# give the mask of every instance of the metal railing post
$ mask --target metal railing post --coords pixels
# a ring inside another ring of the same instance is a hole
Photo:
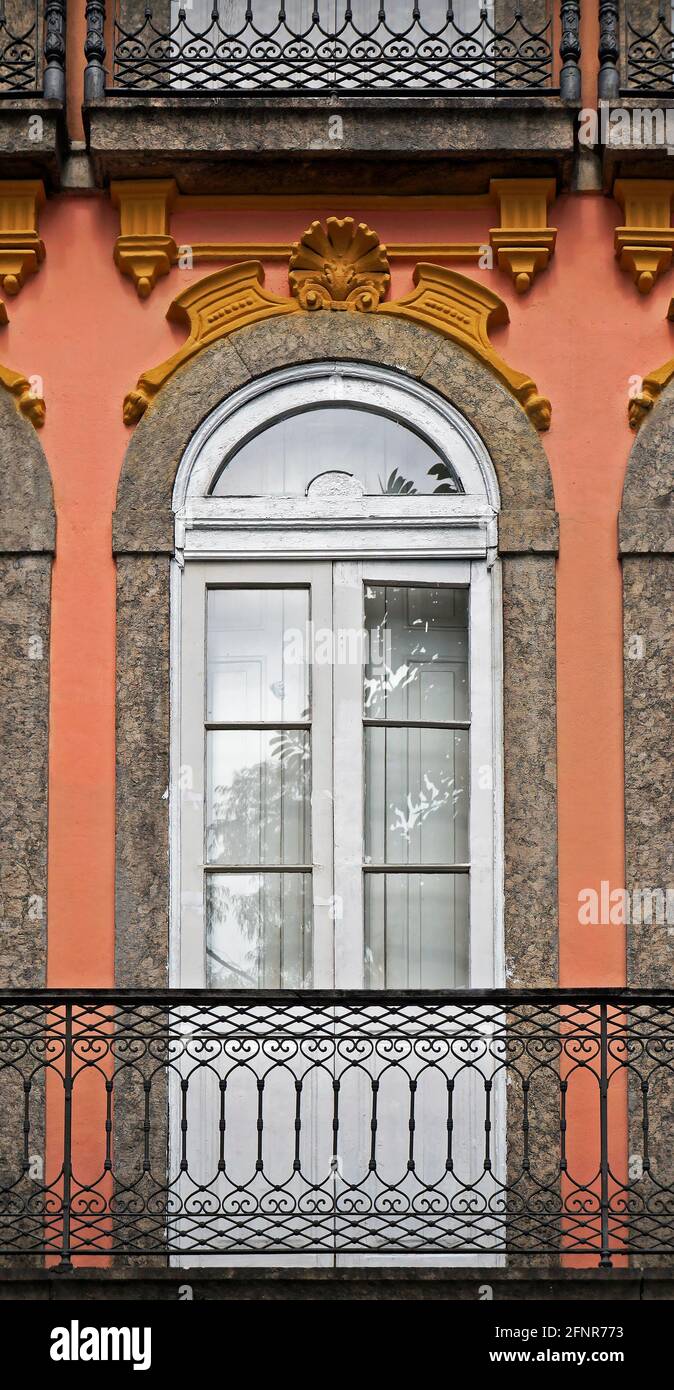
[[[618,0],[600,0],[599,10],[600,34],[598,55],[600,64],[598,84],[598,92],[600,100],[611,100],[619,96],[620,86],[620,78],[618,65],[620,52],[619,31],[619,13]]]
[[[85,45],[85,53],[87,60],[84,77],[84,102],[96,101],[105,95],[105,74],[104,63],[106,52],[104,32],[105,28],[105,0],[88,0],[86,7],[86,19],[87,29]]]
[[[601,1255],[599,1263],[601,1268],[612,1268],[610,1244],[609,1213],[610,1198],[609,1189],[608,1118],[608,1005],[602,1001],[600,1007],[600,1209]]]
[[[579,101],[581,96],[581,74],[579,64],[581,51],[580,38],[580,0],[562,0],[561,9],[561,25],[560,52],[562,63],[560,74],[560,95],[563,100],[574,102]]]
[[[65,74],[66,48],[65,44],[66,0],[47,0],[44,21],[45,26],[44,45],[44,53],[46,61],[43,84],[43,93],[45,98],[65,102],[66,95]]]
[[[73,1082],[72,1061],[73,1030],[72,1025],[72,1003],[65,1002],[64,1058],[64,1123],[63,1146],[63,1187],[62,1206],[63,1224],[62,1229],[61,1258],[56,1268],[61,1271],[68,1271],[72,1269],[70,1242],[71,1234],[72,1162],[72,1088]]]

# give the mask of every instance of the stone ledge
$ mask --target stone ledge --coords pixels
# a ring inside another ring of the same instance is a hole
[[[0,178],[42,178],[50,188],[58,189],[66,140],[64,111],[60,102],[37,97],[3,98],[0,107]],[[41,141],[31,138],[32,125],[28,122],[38,116],[43,122]]]
[[[559,550],[559,515],[553,510],[516,509],[502,511],[498,517],[499,555],[511,555],[525,553],[537,553],[556,555]]]
[[[674,1299],[674,1271],[574,1269],[547,1267],[527,1269],[481,1268],[384,1268],[229,1268],[86,1269],[71,1273],[56,1273],[49,1270],[6,1267],[0,1271],[0,1301],[14,1299],[48,1301],[81,1300],[178,1301],[180,1288],[189,1284],[194,1301],[367,1300],[481,1301],[485,1284],[491,1288],[493,1301],[657,1301]]]
[[[181,193],[266,193],[271,185],[280,193],[382,192],[382,162],[395,160],[397,194],[487,193],[491,177],[555,177],[561,190],[571,186],[576,109],[558,99],[437,96],[348,96],[344,95],[241,97],[209,97],[208,101],[149,96],[113,95],[84,109],[85,123],[95,180],[102,187],[111,179],[175,177]],[[329,121],[337,114],[343,119],[343,139],[331,139]]]
[[[617,125],[608,131],[608,141],[603,147],[602,157],[604,190],[612,194],[616,180],[621,178],[674,179],[674,143],[658,143],[642,140],[628,142],[620,139],[621,127]],[[654,94],[639,96],[622,96],[612,101],[611,111],[674,112],[674,101],[668,93]],[[674,114],[669,117],[671,131],[674,127]],[[643,123],[639,124],[643,133]]]

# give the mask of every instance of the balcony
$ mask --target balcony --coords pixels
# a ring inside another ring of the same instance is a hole
[[[674,12],[666,0],[620,0],[600,0],[600,93],[614,110],[613,122],[603,132],[605,182],[609,191],[618,177],[671,179],[674,175]],[[619,108],[627,116],[619,116],[614,108]]]
[[[64,136],[65,82],[65,0],[4,0],[0,5],[0,178],[38,177],[57,184]]]
[[[674,1251],[674,991],[566,991],[356,992],[4,992],[0,998],[0,1252],[10,1266],[50,1267],[52,1275],[92,1265],[162,1267],[243,1262],[347,1267],[375,1255],[379,1264],[462,1263],[514,1270],[544,1265],[639,1266]]]
[[[91,5],[84,112],[98,181],[139,176],[176,177],[181,192],[260,192],[272,183],[286,192],[381,190],[383,162],[394,161],[398,192],[487,191],[489,178],[504,174],[555,176],[568,185],[574,146],[574,116],[579,100],[578,4],[553,0],[458,0],[453,7],[440,0],[314,0],[313,9],[288,0],[196,0],[187,8],[162,0],[146,7],[133,0],[117,0],[106,21],[100,1]]]

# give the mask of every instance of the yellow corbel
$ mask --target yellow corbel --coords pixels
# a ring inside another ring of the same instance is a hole
[[[557,230],[547,226],[547,210],[556,193],[555,179],[494,179],[490,181],[490,195],[498,201],[500,209],[500,227],[490,229],[490,243],[497,256],[498,267],[511,275],[517,294],[525,293],[530,287],[536,274],[546,268],[555,248]]]
[[[114,260],[123,275],[127,275],[133,280],[139,297],[143,299],[149,296],[159,277],[167,274],[178,257],[176,244],[170,233],[170,211],[176,196],[175,180],[114,181],[111,185],[111,201],[120,211],[120,233],[114,246]]]
[[[664,180],[620,179],[615,182],[614,195],[623,212],[626,224],[616,227],[614,241],[616,255],[622,269],[631,274],[639,292],[644,295],[650,292],[658,277],[671,266],[674,247],[674,230],[670,225],[671,202],[674,191],[674,181]]]

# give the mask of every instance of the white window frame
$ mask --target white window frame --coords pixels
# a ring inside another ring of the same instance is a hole
[[[182,599],[185,568],[196,566],[216,584],[219,567],[238,561],[262,561],[315,562],[322,559],[363,564],[367,579],[386,572],[413,578],[422,562],[441,561],[442,581],[470,585],[471,721],[470,849],[471,853],[471,987],[490,988],[504,983],[503,939],[502,688],[501,577],[496,551],[499,494],[494,469],[481,439],[458,411],[423,385],[397,372],[365,364],[330,361],[290,368],[249,383],[217,407],[194,435],[178,470],[174,489],[175,557],[171,566],[171,771],[169,792],[171,875],[170,984],[197,986],[200,982],[181,960],[182,910],[190,911],[190,902],[183,902],[181,879],[181,768],[185,761],[181,749],[183,641]],[[306,496],[251,498],[206,495],[224,458],[260,430],[294,411],[336,402],[368,409],[405,422],[451,461],[464,489],[464,493],[405,497],[364,497],[356,486],[328,496],[310,486]],[[360,985],[346,961],[339,973],[341,987]]]

